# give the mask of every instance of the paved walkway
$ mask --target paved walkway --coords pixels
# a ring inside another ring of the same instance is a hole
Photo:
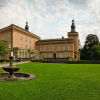
[[[14,62],[13,65],[21,64],[31,62],[29,61],[24,61],[20,62]],[[9,62],[8,64],[0,64],[0,68],[1,67],[9,66]]]

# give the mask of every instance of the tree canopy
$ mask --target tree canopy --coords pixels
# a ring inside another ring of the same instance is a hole
[[[2,56],[6,54],[7,53],[6,48],[6,44],[2,41],[0,41],[0,55]]]
[[[96,49],[95,50],[99,48],[98,47],[99,45],[99,40],[97,36],[93,34],[89,34],[86,38],[85,44],[82,50],[81,51],[81,59],[85,60],[89,60],[93,59],[92,56],[93,58],[92,54],[93,56],[93,52],[96,52],[93,50]],[[94,46],[97,45],[98,45],[97,47],[95,47]],[[95,48],[94,49],[93,48],[93,47]]]
[[[91,50],[91,59],[94,60],[100,60],[100,45],[94,45]]]
[[[97,36],[98,35],[90,34],[86,37],[85,46],[84,44],[84,49],[90,50],[93,46],[99,44],[99,40]]]

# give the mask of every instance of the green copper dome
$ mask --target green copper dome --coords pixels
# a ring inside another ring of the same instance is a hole
[[[76,28],[75,23],[73,18],[71,28],[71,32],[76,32],[75,29]]]

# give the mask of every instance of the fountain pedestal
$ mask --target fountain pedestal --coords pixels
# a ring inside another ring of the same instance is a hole
[[[7,67],[3,67],[3,70],[7,72],[9,72],[8,79],[9,80],[16,80],[16,76],[15,78],[14,73],[15,72],[17,71],[21,68],[13,66],[13,57],[14,59],[13,54],[11,51],[11,54],[9,58],[10,60],[10,65]]]
[[[17,78],[14,76],[14,72],[18,71],[20,68],[18,67],[12,66],[14,67],[3,67],[3,70],[7,72],[9,72],[8,79],[9,80],[15,80]]]
[[[9,57],[10,61],[10,65],[7,67],[3,67],[3,70],[7,72],[9,72],[8,78],[6,79],[11,80],[16,80],[16,76],[15,78],[14,73],[15,72],[17,71],[21,68],[13,66],[13,60],[14,56],[13,58],[13,52],[11,52],[11,55]]]

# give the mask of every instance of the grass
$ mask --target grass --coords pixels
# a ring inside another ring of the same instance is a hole
[[[67,64],[41,63],[31,63],[33,62],[25,64],[20,65],[21,68],[23,72],[31,73],[36,75],[36,78],[31,80],[16,82],[0,82],[0,100],[100,100],[100,65],[98,64],[83,64],[85,65],[79,64]]]
[[[9,62],[0,62],[0,64],[7,64]]]

